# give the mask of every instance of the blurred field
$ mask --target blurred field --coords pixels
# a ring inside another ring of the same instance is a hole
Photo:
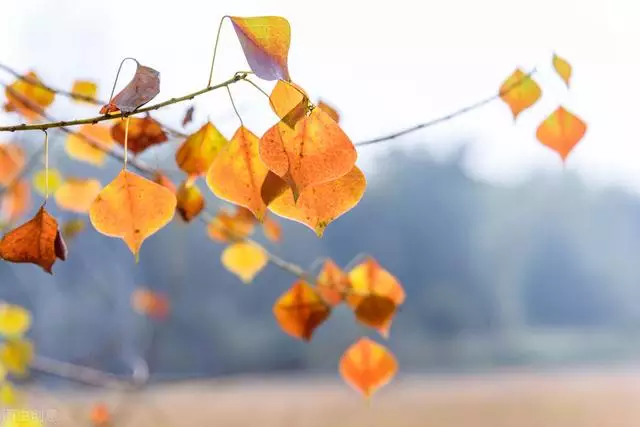
[[[32,395],[34,406],[48,412],[50,426],[89,426],[86,415],[91,402],[102,400],[109,402],[114,409],[115,421],[112,425],[137,427],[190,426],[330,427],[415,427],[438,426],[475,427],[640,427],[640,372],[618,371],[603,373],[553,373],[547,374],[515,373],[449,378],[406,378],[397,381],[382,391],[368,404],[355,393],[336,379],[252,379],[195,382],[158,386],[141,394],[125,396],[83,392],[60,395],[46,395],[40,392]]]

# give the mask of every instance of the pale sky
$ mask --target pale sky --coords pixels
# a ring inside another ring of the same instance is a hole
[[[395,0],[391,2],[328,0],[313,2],[286,0],[253,0],[231,1],[191,0],[172,1],[2,0],[0,19],[0,61],[23,71],[34,68],[49,85],[70,89],[74,79],[85,78],[99,82],[100,98],[108,98],[117,66],[123,57],[131,56],[161,72],[161,92],[153,103],[199,89],[206,86],[214,38],[220,18],[225,14],[241,16],[280,15],[289,19],[293,31],[288,63],[293,80],[307,90],[315,101],[319,96],[339,109],[343,127],[354,142],[382,135],[440,116],[495,93],[502,82],[516,67],[540,69],[535,78],[543,89],[543,98],[514,124],[508,107],[499,101],[446,123],[408,136],[436,156],[445,156],[457,150],[457,141],[472,141],[468,164],[468,173],[476,179],[508,184],[527,178],[534,170],[562,170],[558,155],[535,140],[535,130],[540,121],[561,104],[588,123],[587,134],[568,159],[567,169],[578,171],[590,184],[616,184],[640,191],[640,135],[635,126],[640,119],[640,86],[637,82],[640,77],[640,0],[441,0],[437,1]],[[259,136],[275,121],[264,96],[248,85],[239,83],[231,88],[246,125]],[[195,122],[187,129],[194,132],[208,116],[228,138],[238,125],[224,90],[197,98]],[[247,67],[232,26],[227,21],[224,26],[213,80],[220,81]],[[377,168],[372,156],[391,147],[409,147],[414,144],[398,140],[360,150],[358,163],[371,175]],[[551,56],[554,51],[570,62],[575,70],[569,92],[551,69]],[[94,107],[79,107],[59,98],[51,111],[58,119],[96,115]],[[188,104],[184,103],[155,115],[177,126]],[[8,124],[18,120],[0,112],[0,122]],[[124,82],[130,77],[134,66],[130,64]],[[274,83],[260,82],[268,90]],[[4,82],[12,79],[1,73]]]

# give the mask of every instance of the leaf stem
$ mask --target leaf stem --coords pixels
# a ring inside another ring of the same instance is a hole
[[[124,151],[123,160],[124,164],[123,166],[123,170],[127,170],[128,154],[128,133],[129,129],[130,117],[126,117],[125,120],[125,126],[124,147]]]
[[[134,60],[139,68],[140,64],[135,58],[129,57],[125,57],[121,62],[118,68],[115,80],[114,81],[110,97],[109,96],[109,101],[110,103],[113,98],[113,97],[121,69],[125,61],[130,60]]]
[[[44,129],[44,152],[45,174],[45,203],[49,197],[49,144],[48,133],[46,129]]]
[[[242,119],[236,107],[230,88],[227,85],[226,89],[229,96],[230,101],[232,105],[234,111],[240,122],[241,126],[245,127]]]
[[[210,87],[212,82],[213,74],[213,70],[216,57],[217,51],[218,46],[221,33],[222,25],[225,19],[230,17],[226,15],[221,18],[217,32],[216,38],[215,40],[212,58],[209,76],[207,87]]]

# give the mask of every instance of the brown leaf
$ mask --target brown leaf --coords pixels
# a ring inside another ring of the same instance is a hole
[[[137,63],[137,67],[136,72],[133,78],[126,87],[121,90],[109,103],[101,108],[100,114],[106,114],[119,111],[129,113],[134,111],[154,98],[160,92],[160,83],[159,72],[149,67]]]
[[[167,137],[160,124],[155,120],[149,116],[143,118],[129,117],[129,125],[127,146],[129,151],[135,154],[142,152],[151,146],[163,143],[167,141]],[[124,147],[126,120],[121,120],[111,128],[111,135],[114,140]]]
[[[185,113],[182,123],[183,128],[193,120],[193,116],[195,108],[193,104],[192,106],[191,104]]]

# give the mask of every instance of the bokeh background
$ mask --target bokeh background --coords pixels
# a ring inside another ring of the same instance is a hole
[[[640,62],[638,49],[640,5],[630,0],[592,1],[450,1],[338,2],[246,1],[233,3],[199,1],[165,2],[2,1],[0,17],[0,61],[23,72],[33,69],[49,85],[69,89],[76,78],[97,81],[100,99],[108,98],[119,61],[128,55],[161,71],[161,100],[196,90],[206,85],[215,34],[222,15],[283,15],[292,24],[291,75],[315,100],[323,99],[340,111],[342,127],[355,142],[377,137],[447,114],[493,94],[516,67],[538,70],[533,78],[542,86],[543,98],[514,122],[507,106],[499,100],[433,127],[360,149],[358,162],[369,183],[360,205],[330,225],[322,239],[300,224],[281,219],[284,241],[277,246],[256,235],[272,251],[309,269],[328,256],[344,267],[360,254],[371,254],[403,283],[407,296],[387,342],[401,364],[399,379],[379,393],[377,408],[368,408],[337,377],[339,355],[359,336],[372,333],[355,324],[348,309],[339,309],[307,345],[280,331],[271,312],[273,301],[292,284],[292,277],[270,265],[248,287],[219,264],[222,246],[210,240],[200,222],[186,224],[177,219],[144,243],[138,265],[121,241],[101,236],[90,227],[69,245],[69,261],[56,263],[51,278],[34,266],[0,264],[0,299],[28,307],[35,317],[31,333],[39,355],[127,376],[135,360],[145,359],[150,373],[149,393],[167,405],[138,400],[123,409],[117,425],[155,417],[169,426],[180,417],[213,422],[224,414],[227,425],[248,425],[250,416],[274,420],[275,425],[377,425],[481,425],[483,419],[495,425],[634,425],[640,418],[633,401],[640,396],[640,383],[635,366],[640,357],[640,213],[637,126]],[[588,132],[563,166],[558,155],[535,140],[535,128],[560,104],[588,122]],[[83,423],[84,400],[112,399],[96,391],[78,393],[78,385],[35,371],[26,385],[60,411],[53,423],[64,424],[71,410]],[[208,118],[229,138],[239,125],[225,92],[219,91],[194,99],[195,116],[184,132],[195,132]],[[276,120],[264,97],[248,84],[231,87],[243,122],[259,136]],[[69,159],[63,149],[65,135],[52,132],[51,165],[68,175],[94,177],[106,185],[122,167],[113,159],[100,169]],[[213,80],[220,81],[248,67],[230,24],[224,24]],[[171,315],[160,323],[141,316],[131,309],[131,294],[141,285],[171,296]],[[173,156],[181,140],[173,140],[140,155],[142,161],[165,170],[176,183],[182,178]],[[92,116],[97,110],[59,98],[48,111],[58,119]],[[553,51],[568,59],[575,69],[569,91],[551,67]],[[42,144],[41,132],[0,135],[0,142],[17,142],[32,153]],[[180,129],[187,102],[156,112],[153,116]],[[215,198],[200,181],[210,209],[229,206]],[[18,116],[1,112],[2,124],[20,123]],[[51,209],[61,221],[74,217],[51,204]],[[122,82],[134,73],[132,64],[126,64]],[[331,420],[321,418],[326,408],[336,408]],[[0,74],[3,83],[14,77]],[[273,83],[259,83],[268,91]]]

